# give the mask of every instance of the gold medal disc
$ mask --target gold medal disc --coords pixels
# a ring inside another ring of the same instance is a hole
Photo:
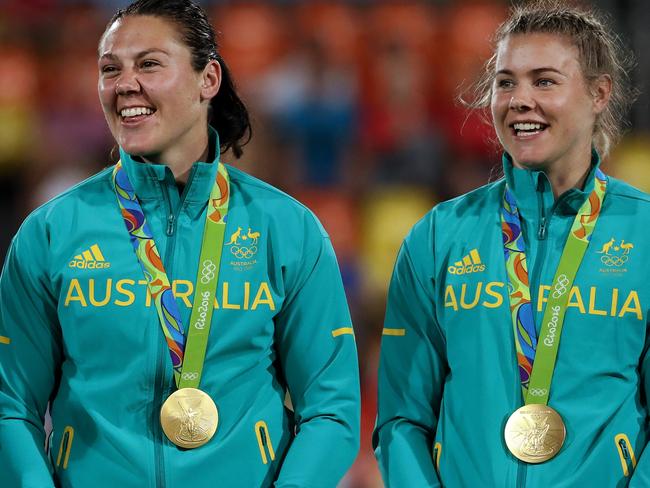
[[[200,447],[209,441],[216,432],[218,424],[218,413],[216,405],[210,396],[203,391],[193,388],[181,388],[168,397],[161,408],[160,419],[163,431],[170,441],[180,447],[188,449]]]
[[[519,460],[529,463],[542,463],[554,457],[560,450],[565,440],[566,430],[561,417],[554,409],[546,405],[538,404],[530,404],[523,406],[512,413],[505,426],[504,435],[506,444],[510,452]]]

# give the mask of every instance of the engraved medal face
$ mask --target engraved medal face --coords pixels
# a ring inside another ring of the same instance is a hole
[[[218,412],[216,406],[210,396],[200,390],[192,388],[183,388],[173,393],[163,404],[160,415],[161,423],[164,432],[171,442],[180,447],[190,449],[202,446],[212,438],[218,426]]]
[[[504,429],[504,436],[507,447],[516,458],[528,463],[542,463],[552,458],[561,450],[566,434],[566,430],[560,415],[553,409],[547,405],[535,404],[530,404],[517,409],[509,418]]]

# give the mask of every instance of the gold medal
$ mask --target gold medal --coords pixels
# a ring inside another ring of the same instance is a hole
[[[504,435],[506,444],[510,452],[518,459],[528,463],[542,463],[554,457],[560,450],[565,440],[566,430],[561,417],[553,408],[542,404],[531,404],[523,406],[512,413],[505,426]]]
[[[193,388],[181,388],[168,397],[161,408],[160,419],[163,431],[172,443],[180,447],[188,449],[200,447],[209,441],[216,432],[218,424],[218,413],[217,408],[212,398],[203,391]]]

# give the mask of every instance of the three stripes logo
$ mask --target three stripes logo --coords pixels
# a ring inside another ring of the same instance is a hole
[[[110,268],[110,262],[107,262],[100,249],[97,244],[93,244],[90,248],[84,251],[80,254],[74,256],[73,260],[70,261],[69,266],[70,268],[85,269],[103,269]]]
[[[461,260],[456,262],[451,266],[447,267],[450,274],[459,275],[474,273],[478,273],[483,271],[487,268],[481,261],[481,259],[477,249],[474,248],[465,256]]]

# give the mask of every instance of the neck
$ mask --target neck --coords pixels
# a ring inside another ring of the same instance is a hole
[[[580,189],[584,187],[586,179],[591,169],[591,160],[590,158],[586,164],[582,164],[567,168],[555,169],[549,168],[546,172],[553,191],[555,199],[572,188],[576,188]]]
[[[214,153],[211,150],[211,144],[207,144],[200,155],[197,151],[195,155],[185,156],[166,156],[163,161],[162,157],[141,156],[141,158],[144,162],[158,164],[164,164],[169,167],[177,183],[183,184],[187,183],[190,172],[194,164],[199,161],[208,162],[212,161],[209,155]]]
[[[529,170],[539,171],[543,171],[547,176],[551,185],[555,199],[572,188],[583,188],[587,177],[590,171],[592,159],[591,144],[579,150],[573,151],[562,158],[555,160],[553,164],[527,163],[518,162],[513,159],[512,164],[516,167]]]
[[[185,184],[190,175],[192,168],[197,161],[208,161],[208,156],[209,150],[207,145],[206,147],[198,157],[192,157],[175,161],[170,161],[165,163],[171,169],[177,184],[178,183]]]

